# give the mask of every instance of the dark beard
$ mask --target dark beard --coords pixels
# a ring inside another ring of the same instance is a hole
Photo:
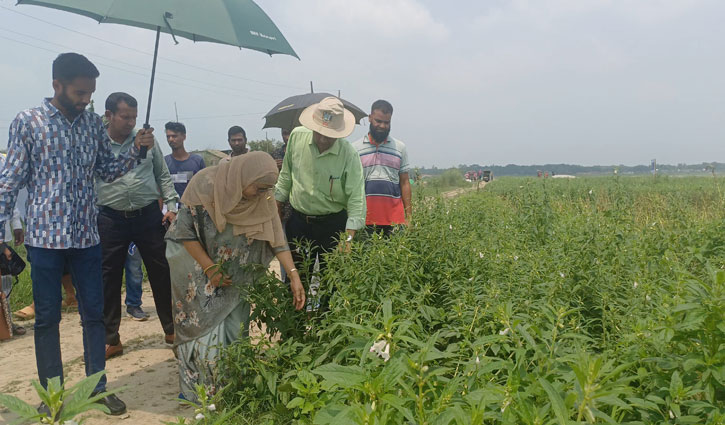
[[[61,93],[57,98],[59,104],[65,111],[69,116],[69,118],[74,118],[81,114],[85,108],[79,111],[77,107],[66,94],[64,88]]]
[[[381,131],[376,131],[372,124],[371,124],[369,128],[369,132],[373,140],[374,140],[379,143],[382,143],[386,141],[388,136],[390,132],[390,129],[380,132]]]

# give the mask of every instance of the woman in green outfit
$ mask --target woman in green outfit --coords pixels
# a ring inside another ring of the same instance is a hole
[[[203,384],[213,393],[216,389],[215,363],[220,348],[248,335],[250,305],[242,299],[244,287],[262,275],[258,268],[244,267],[251,264],[260,264],[267,268],[273,256],[277,257],[291,279],[294,307],[299,310],[305,304],[305,293],[287,245],[272,192],[278,175],[276,163],[267,153],[251,152],[202,170],[194,176],[181,199],[183,205],[168,232],[166,253],[171,272],[173,309],[176,336],[175,343],[179,365],[181,395],[187,399],[196,401],[196,384]],[[218,264],[223,264],[224,275]]]

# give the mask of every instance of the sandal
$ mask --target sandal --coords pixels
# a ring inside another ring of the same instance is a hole
[[[23,320],[29,320],[34,318],[35,316],[35,312],[33,304],[25,307],[24,308],[13,313],[18,319]]]
[[[18,336],[25,335],[27,331],[26,330],[23,326],[18,326],[20,325],[13,324],[12,327],[13,334]]]

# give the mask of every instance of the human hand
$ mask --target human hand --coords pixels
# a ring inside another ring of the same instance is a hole
[[[135,140],[135,144],[136,148],[140,148],[144,146],[150,149],[154,146],[153,127],[148,129],[140,129],[137,133]]]
[[[353,239],[355,232],[354,230],[347,229],[347,236],[344,242],[341,238],[339,246],[339,251],[346,254],[351,252],[351,243]]]
[[[224,287],[231,286],[232,282],[230,277],[226,276],[220,271],[218,267],[212,267],[205,273],[211,284],[215,287]]]
[[[13,229],[14,238],[14,242],[15,246],[18,246],[24,243],[24,230],[22,229],[15,229],[14,231]]]
[[[290,286],[293,296],[293,303],[295,310],[301,310],[305,305],[306,297],[304,287],[301,282],[299,275],[294,271],[290,276]]]
[[[175,220],[177,214],[178,213],[169,211],[163,216],[162,220],[162,224],[167,227]]]

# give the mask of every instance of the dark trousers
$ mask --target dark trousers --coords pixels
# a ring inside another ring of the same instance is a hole
[[[28,260],[31,265],[31,276],[35,314],[34,337],[36,361],[40,384],[47,388],[47,380],[54,377],[60,377],[62,383],[63,375],[59,330],[59,323],[61,319],[61,279],[65,268],[69,269],[75,289],[79,312],[81,317],[85,368],[86,375],[91,375],[105,369],[105,354],[103,308],[103,281],[101,267],[101,249],[100,245],[82,249],[49,249],[27,246]],[[107,378],[103,376],[94,390],[101,391],[105,389]]]
[[[106,344],[117,345],[120,341],[119,331],[121,316],[121,295],[122,277],[129,245],[132,241],[136,245],[146,268],[158,316],[165,334],[170,335],[174,333],[171,302],[171,287],[169,267],[165,254],[166,245],[164,240],[165,230],[162,224],[163,216],[158,206],[156,201],[134,213],[125,214],[101,206],[98,218],[98,226],[101,242],[103,258],[102,266],[104,285],[104,318],[106,333]]]
[[[286,225],[286,234],[290,247],[292,256],[296,266],[301,266],[305,257],[307,254],[304,250],[306,241],[311,244],[309,267],[307,271],[308,278],[312,276],[315,255],[330,251],[337,247],[340,232],[344,232],[346,227],[347,215],[345,210],[330,215],[313,217],[307,216],[293,210],[293,211]],[[325,263],[324,258],[320,254],[320,272],[324,269]],[[295,239],[301,242],[299,245],[295,244]]]

